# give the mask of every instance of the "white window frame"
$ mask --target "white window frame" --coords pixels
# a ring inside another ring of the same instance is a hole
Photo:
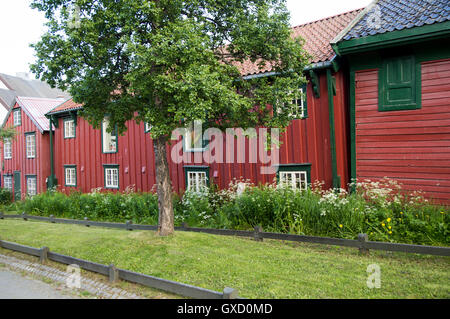
[[[4,159],[12,159],[12,144],[10,139],[8,138],[9,139],[4,139]]]
[[[76,166],[66,166],[68,167],[64,167],[65,185],[66,186],[71,186],[76,187],[77,185]]]
[[[207,172],[205,171],[201,171],[187,170],[186,175],[187,173],[187,190],[191,192],[195,192],[198,193],[203,192],[207,189],[208,185],[208,179]]]
[[[150,123],[146,122],[145,123],[145,133],[151,132],[150,131],[152,127],[152,125]]]
[[[184,151],[187,152],[203,152],[206,150],[207,146],[208,145],[204,146],[205,142],[203,134],[204,134],[202,127],[202,121],[197,120],[192,122],[191,123],[189,128],[185,128],[185,131],[183,136],[184,140]],[[192,136],[193,132],[200,134],[201,134],[201,147],[198,147],[199,142],[198,141],[194,142],[196,144],[192,145]]]
[[[304,92],[303,87],[300,87],[294,96],[292,103],[293,107],[292,108],[290,113],[289,111],[288,117],[291,119],[303,119],[306,117],[305,113],[305,109],[306,109],[305,105],[306,95],[305,97],[306,92]],[[277,107],[277,113],[280,114],[282,113],[282,109],[281,107]],[[277,99],[277,103],[279,106],[279,102]]]
[[[106,166],[104,167],[105,181],[105,188],[112,189],[118,189],[119,187],[119,168],[117,167],[110,167]]]
[[[4,175],[4,188],[9,190],[12,191],[13,189],[13,176],[11,175]]]
[[[72,119],[65,119],[64,122],[64,138],[75,138],[76,134],[76,130],[75,121]]]
[[[26,144],[26,158],[35,158],[36,156],[36,135],[35,133],[31,133],[29,134],[25,134]]]
[[[26,176],[27,194],[29,196],[33,196],[37,194],[37,176]]]
[[[108,133],[110,132],[107,132],[107,128],[109,127],[109,118],[105,117],[102,123],[102,152],[105,153],[116,153],[118,149],[118,138],[117,134],[111,134],[115,132]]]
[[[13,122],[14,126],[20,126],[21,124],[21,110],[19,107],[18,109],[14,109],[13,112]]]
[[[279,174],[279,186],[282,187],[289,187],[293,189],[294,190],[298,190],[302,191],[308,189],[308,175],[307,171],[280,171]]]

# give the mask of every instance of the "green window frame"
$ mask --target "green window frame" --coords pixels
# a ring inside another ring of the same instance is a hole
[[[185,185],[186,191],[201,192],[201,186],[207,187],[211,186],[210,185],[210,168],[207,166],[184,166],[185,172]],[[205,185],[201,185],[204,181]]]
[[[77,187],[77,169],[76,165],[64,165],[64,182],[65,187]],[[70,175],[74,170],[74,182],[72,182],[72,178]],[[68,183],[68,174],[69,172],[69,177],[70,183]]]
[[[379,73],[379,105],[378,110],[381,112],[387,111],[408,110],[421,109],[421,64],[416,62],[415,56],[411,55],[405,56],[397,56],[385,57],[382,61]]]
[[[76,122],[72,117],[68,117],[63,119],[63,129],[64,139],[67,139],[76,138]],[[73,124],[73,129],[72,133],[74,134],[69,135],[67,134],[68,132],[67,128],[66,130],[66,125],[70,125],[71,121]]]
[[[120,185],[120,176],[119,165],[115,164],[105,164],[103,165],[104,171],[104,188],[107,189],[119,189]],[[117,174],[117,183],[115,183],[115,179],[114,174]]]
[[[195,125],[193,121],[188,129],[187,127],[182,137],[183,141],[183,151],[187,153],[202,152],[206,151],[210,142],[210,140],[204,138],[203,133],[204,135],[203,128],[203,126],[201,132],[202,143],[202,147],[195,147],[198,145],[195,145],[196,142],[194,141],[194,146],[192,146],[192,134],[193,130],[195,133]]]
[[[109,120],[107,116],[102,122],[101,129],[101,141],[102,153],[117,153],[118,151],[118,129],[116,124],[114,130],[110,133],[107,132],[107,124],[109,124]],[[115,146],[116,147],[112,147],[112,144],[114,140]],[[109,147],[107,147],[107,144],[109,144]],[[108,137],[108,140],[104,140],[107,139]]]
[[[305,190],[309,188],[311,184],[311,163],[305,163],[303,164],[293,164],[279,165],[277,173],[277,182],[281,187],[282,183],[289,184],[294,189]]]
[[[14,127],[19,126],[22,124],[21,108],[15,108],[12,110],[13,116],[13,121]]]
[[[37,194],[37,175],[25,175],[26,183],[26,192],[27,196],[33,196]],[[34,181],[33,189],[32,187],[29,186],[33,185],[29,182]]]
[[[24,134],[25,138],[25,150],[26,158],[28,159],[32,159],[36,158],[36,132],[27,132]]]

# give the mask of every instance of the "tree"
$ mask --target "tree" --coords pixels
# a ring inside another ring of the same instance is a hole
[[[150,123],[155,152],[157,190],[159,202],[159,234],[164,235],[172,234],[174,221],[171,194],[172,190],[166,151],[166,145],[173,130],[195,120],[207,121],[209,125],[223,129],[230,127],[286,127],[289,123],[288,111],[274,116],[269,105],[278,102],[281,109],[292,106],[292,93],[305,81],[302,74],[308,58],[303,50],[301,40],[292,40],[289,25],[289,14],[284,0],[156,0],[152,1],[132,0],[33,0],[32,7],[45,12],[48,30],[37,44],[33,45],[38,60],[30,67],[36,76],[52,85],[69,91],[75,101],[84,105],[82,115],[95,127],[99,127],[106,113],[110,120],[110,131],[115,125],[121,133],[126,129],[125,121],[133,119]],[[243,81],[237,66],[246,61],[256,63],[261,68],[270,66],[276,77]]]
[[[14,127],[10,126],[6,127],[1,127],[0,130],[0,141],[3,142],[6,140],[12,140],[17,136],[18,132]]]

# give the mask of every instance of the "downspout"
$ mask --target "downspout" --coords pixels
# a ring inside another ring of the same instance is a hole
[[[53,117],[51,116],[49,117],[50,125],[49,133],[50,145],[50,165],[51,173],[48,179],[47,185],[47,189],[51,189],[56,186],[56,179],[54,173],[54,156],[53,137]]]
[[[327,81],[328,97],[329,113],[330,135],[330,142],[332,165],[332,181],[334,189],[339,189],[341,186],[341,180],[337,173],[337,165],[336,146],[335,129],[334,106],[334,97],[336,94],[336,86],[334,80],[332,76],[332,68],[326,68]]]

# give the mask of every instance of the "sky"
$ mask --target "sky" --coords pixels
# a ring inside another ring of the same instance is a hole
[[[34,62],[34,51],[28,44],[38,42],[45,29],[43,25],[45,22],[44,14],[29,7],[31,0],[0,0],[0,73],[4,73],[14,75],[19,72],[29,72],[29,64]],[[345,0],[341,1],[331,0],[287,0],[287,5],[291,15],[291,25],[294,26],[313,21],[367,6],[373,0]]]

